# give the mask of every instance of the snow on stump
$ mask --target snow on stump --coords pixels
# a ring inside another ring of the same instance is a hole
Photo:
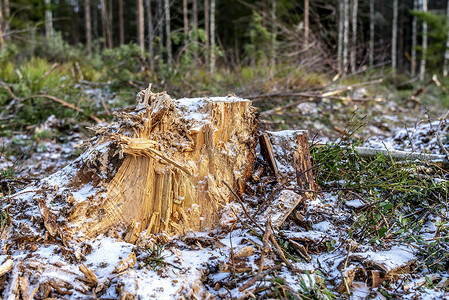
[[[53,197],[38,200],[40,210],[44,218],[46,228],[52,236],[61,230],[73,237],[83,239],[105,234],[123,238],[128,242],[136,242],[140,235],[162,232],[172,235],[185,233],[189,230],[203,230],[215,227],[219,219],[220,208],[232,200],[232,195],[223,182],[229,184],[237,193],[242,193],[246,180],[251,174],[257,140],[255,110],[250,101],[231,95],[224,97],[184,99],[175,100],[165,93],[153,93],[147,89],[137,95],[138,104],[134,110],[117,114],[119,122],[96,129],[96,136],[89,141],[90,149],[70,165],[45,180],[45,188],[54,189]],[[65,204],[56,211],[48,209],[56,199]]]

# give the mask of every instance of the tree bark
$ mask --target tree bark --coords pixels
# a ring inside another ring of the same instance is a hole
[[[447,30],[447,34],[446,47],[444,57],[444,64],[443,73],[444,77],[447,77],[448,75],[449,63],[449,29]],[[449,0],[448,0],[447,4],[446,19],[446,23],[448,27],[449,25]]]
[[[397,74],[396,73],[397,65],[397,39],[398,23],[398,0],[394,0],[393,3],[393,15],[392,36],[392,46],[391,51],[392,71],[393,75]]]
[[[90,0],[85,0],[85,20],[86,40],[86,45],[89,56],[92,52],[92,30],[91,19],[90,4]]]
[[[123,0],[119,0],[118,9],[119,7],[119,33],[120,45],[122,45],[125,43],[124,26],[124,19],[123,4]]]
[[[344,72],[343,61],[343,47],[344,17],[344,0],[339,0],[338,3],[338,47],[337,54],[338,68],[340,73]]]
[[[352,41],[351,50],[352,48],[351,55],[351,71],[353,74],[356,70],[357,47],[356,43],[357,41],[357,24],[358,4],[358,0],[353,0],[352,7]]]
[[[349,0],[344,0],[344,24],[343,45],[343,66],[344,72],[347,72],[348,68],[348,56],[349,36]]]
[[[187,38],[188,34],[188,30],[189,26],[188,21],[188,0],[183,0],[183,28],[185,37]]]
[[[153,50],[153,47],[154,35],[153,20],[151,2],[151,0],[146,0],[147,15],[148,41],[148,48],[150,59],[150,67],[153,71],[154,48]]]
[[[375,25],[375,15],[374,6],[375,0],[370,0],[370,39],[369,58],[369,65],[372,66],[374,65],[374,39],[375,31],[374,33]]]
[[[420,69],[420,81],[424,80],[426,69],[426,59],[427,53],[428,33],[428,25],[426,21],[423,22],[422,35],[422,55]],[[424,13],[427,12],[427,0],[422,0],[422,10]]]
[[[413,79],[416,75],[416,65],[417,59],[416,55],[417,39],[417,18],[414,14],[412,22],[412,35],[411,64],[411,76]],[[413,9],[414,11],[418,11],[418,0],[414,0],[414,5]]]
[[[165,20],[166,40],[167,60],[168,64],[170,65],[172,61],[172,55],[171,38],[171,34],[170,23],[171,19],[170,14],[170,7],[169,0],[165,0],[164,3]]]
[[[304,3],[304,40],[305,48],[307,48],[309,44],[309,0],[305,0]]]
[[[137,28],[138,44],[142,54],[145,50],[144,39],[144,15],[143,0],[137,0]]]
[[[51,0],[45,0],[45,34],[47,38],[51,37],[52,35],[53,29],[51,4]]]
[[[216,58],[215,49],[215,12],[216,0],[211,0],[211,5],[210,10],[211,8],[210,15],[210,38],[211,42],[210,61],[210,74],[214,73],[215,69]]]

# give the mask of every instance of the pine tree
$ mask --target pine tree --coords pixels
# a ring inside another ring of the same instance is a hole
[[[137,0],[137,28],[138,44],[141,51],[143,53],[145,49],[144,44],[144,15],[143,0]]]
[[[426,68],[426,62],[428,38],[428,25],[426,21],[424,19],[423,23],[422,34],[422,53],[420,69],[420,80],[424,80]],[[425,14],[427,11],[427,0],[422,0],[422,10]]]
[[[370,37],[369,56],[369,65],[372,66],[374,65],[374,39],[375,19],[375,15],[374,6],[375,0],[370,0]]]
[[[392,35],[392,46],[391,51],[392,71],[394,75],[396,73],[397,65],[397,39],[398,25],[397,27],[398,19],[398,0],[394,0],[393,3],[393,14]]]
[[[416,15],[413,15],[412,26],[412,34],[411,63],[411,77],[414,78],[416,74],[416,63],[417,59],[416,57],[417,37],[417,19]],[[414,0],[414,5],[413,9],[414,11],[418,11],[418,0]]]
[[[123,0],[119,0],[119,5],[118,3],[119,9],[119,33],[120,45],[122,45],[125,43],[124,30],[124,23],[123,6]]]
[[[352,41],[351,50],[352,48],[350,60],[351,60],[351,72],[355,72],[356,68],[357,44],[356,46],[357,38],[357,22],[358,4],[358,0],[353,0],[352,7]]]
[[[444,77],[447,77],[448,75],[449,54],[449,31],[448,29],[447,35],[446,46],[444,58],[444,62],[443,73]],[[448,26],[449,24],[449,0],[448,0],[447,4],[446,19],[446,26]]]
[[[91,19],[90,4],[90,0],[85,0],[85,20],[86,40],[86,44],[87,50],[90,56],[92,49],[92,32]]]

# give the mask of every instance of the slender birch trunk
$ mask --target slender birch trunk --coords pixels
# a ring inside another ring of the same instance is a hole
[[[109,0],[109,2],[107,6],[108,12],[108,23],[109,29],[108,42],[110,46],[110,48],[113,48],[113,26],[112,28],[113,20],[113,12],[112,14],[113,8],[113,4],[112,6],[113,0]]]
[[[154,37],[153,18],[152,13],[151,0],[146,0],[147,18],[148,39],[148,50],[150,58],[150,68],[153,69],[153,64],[154,52],[153,45]]]
[[[45,0],[45,34],[48,39],[52,34],[53,30],[52,17],[51,4],[51,0]]]
[[[356,70],[356,68],[357,44],[356,46],[357,38],[357,24],[358,4],[358,0],[353,0],[352,7],[352,35],[351,50],[352,48],[350,60],[351,67],[351,71],[353,74]]]
[[[165,20],[166,40],[167,60],[168,64],[170,65],[172,61],[172,54],[171,37],[170,20],[171,22],[170,11],[170,7],[169,0],[165,0],[164,3]]]
[[[163,5],[163,0],[158,0],[157,12],[158,18],[158,23],[157,28],[158,26],[159,44],[159,52],[162,53],[163,47],[163,33],[164,29],[163,26],[164,22]]]
[[[107,9],[106,2],[105,0],[100,0],[101,6],[102,26],[103,35],[104,41],[104,47],[106,47],[112,49],[112,39],[111,24],[109,18]]]
[[[343,68],[344,72],[347,72],[348,68],[348,53],[349,33],[349,0],[344,0],[344,23],[343,44]]]
[[[142,54],[145,50],[144,39],[144,15],[143,0],[137,0],[137,28],[138,44]]]
[[[411,64],[411,76],[413,79],[416,75],[416,63],[417,59],[416,55],[417,39],[417,18],[414,14],[412,22],[412,35]],[[413,9],[414,11],[418,11],[419,7],[418,6],[418,0],[414,0],[414,5]]]
[[[122,45],[125,43],[124,30],[124,19],[123,4],[123,0],[119,0],[119,5],[118,3],[119,9],[119,33],[120,45]]]
[[[443,73],[444,77],[447,77],[448,75],[449,55],[449,29],[447,32],[446,48],[444,58],[444,64]],[[449,0],[448,0],[447,4],[446,21],[446,26],[449,26]]]
[[[0,50],[4,49],[3,48],[4,42],[2,28],[3,20],[3,16],[2,11],[3,11],[2,7],[2,3],[1,0],[0,1]]]
[[[85,20],[86,40],[86,45],[88,54],[90,55],[92,51],[92,28],[91,21],[90,4],[90,0],[85,0]]]
[[[420,80],[424,80],[426,68],[427,45],[428,41],[428,37],[427,33],[428,29],[428,24],[424,20],[423,24],[422,33],[422,55],[420,69]],[[427,0],[422,0],[422,10],[423,12],[427,12]]]
[[[211,0],[211,5],[210,10],[211,8],[210,15],[210,37],[211,43],[210,41],[211,46],[210,59],[210,74],[214,73],[215,69],[216,56],[215,55],[215,12],[216,0]]]
[[[344,21],[344,0],[339,0],[338,3],[338,50],[337,54],[338,68],[340,73],[342,73],[344,68],[343,65],[343,41]]]
[[[205,24],[206,42],[205,40],[206,48],[206,65],[208,65],[208,55],[210,48],[210,32],[209,27],[210,23],[209,14],[210,13],[209,8],[209,0],[205,0],[204,3],[204,12]]]
[[[193,0],[192,9],[192,15],[193,13],[192,20],[192,29],[194,33],[194,37],[193,42],[195,44],[193,49],[195,62],[196,63],[198,59],[198,49],[197,51],[198,45],[197,46],[198,40],[198,4],[197,0]]]
[[[271,65],[272,71],[275,67],[276,63],[276,48],[277,30],[276,21],[277,23],[276,12],[276,1],[278,0],[271,0],[271,9],[270,13],[272,29],[271,49]]]
[[[375,0],[370,0],[370,39],[369,58],[369,65],[372,66],[374,65],[374,33],[375,25],[375,15],[374,6]]]
[[[187,38],[188,34],[188,0],[183,0],[183,19],[184,25],[183,23],[184,34]]]
[[[304,3],[304,42],[305,48],[307,48],[309,43],[309,0],[305,0]]]
[[[398,0],[394,0],[393,3],[393,17],[392,36],[392,40],[391,57],[391,61],[392,71],[393,75],[396,74],[397,64],[397,45],[398,17]]]

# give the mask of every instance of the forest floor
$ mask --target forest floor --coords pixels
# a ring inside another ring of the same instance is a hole
[[[163,235],[156,236],[149,242],[133,245],[103,235],[83,246],[83,265],[94,274],[95,280],[74,261],[63,242],[50,238],[40,229],[36,231],[45,234],[40,238],[31,237],[13,241],[2,240],[1,269],[12,263],[8,271],[0,277],[0,289],[5,299],[10,295],[63,298],[82,298],[99,297],[103,299],[123,297],[166,299],[180,298],[191,299],[213,298],[234,299],[267,298],[318,299],[344,298],[355,299],[449,299],[449,284],[447,244],[449,215],[447,197],[436,188],[433,195],[415,193],[416,199],[390,205],[389,201],[405,195],[391,190],[368,186],[348,191],[343,183],[328,177],[320,181],[322,192],[302,209],[303,217],[290,217],[273,235],[281,250],[268,251],[263,242],[265,220],[257,214],[254,220],[242,217],[244,208],[237,202],[231,203],[224,209],[220,227],[209,232],[192,232],[184,237],[169,238]],[[444,154],[437,139],[438,126],[446,149],[449,142],[448,122],[438,120],[445,111],[434,101],[416,102],[398,99],[398,93],[386,93],[372,86],[348,90],[341,99],[317,98],[258,98],[253,103],[261,108],[260,130],[306,129],[314,142],[327,143],[344,148],[354,144],[373,147]],[[1,152],[0,161],[2,201],[1,206],[1,233],[3,237],[10,227],[19,226],[19,219],[30,218],[39,213],[32,199],[21,195],[16,202],[9,195],[26,191],[28,185],[61,169],[82,153],[76,145],[91,135],[83,124],[51,116],[45,122],[0,138]],[[255,214],[263,204],[280,190],[294,187],[294,178],[286,179],[282,184],[274,183],[270,174],[266,171],[259,177],[253,179],[243,200],[250,215]],[[424,184],[443,184],[447,193],[447,171],[440,170],[427,173],[419,173],[412,176],[431,178]],[[316,162],[322,150],[315,148],[312,153]],[[21,209],[11,206],[24,201],[30,202]],[[256,163],[264,167],[263,157],[259,156]],[[413,201],[424,202],[428,206],[414,205]],[[279,158],[287,155],[275,149]],[[291,167],[278,160],[285,170]],[[373,178],[377,169],[370,165]],[[371,164],[364,160],[357,160],[362,164]]]

